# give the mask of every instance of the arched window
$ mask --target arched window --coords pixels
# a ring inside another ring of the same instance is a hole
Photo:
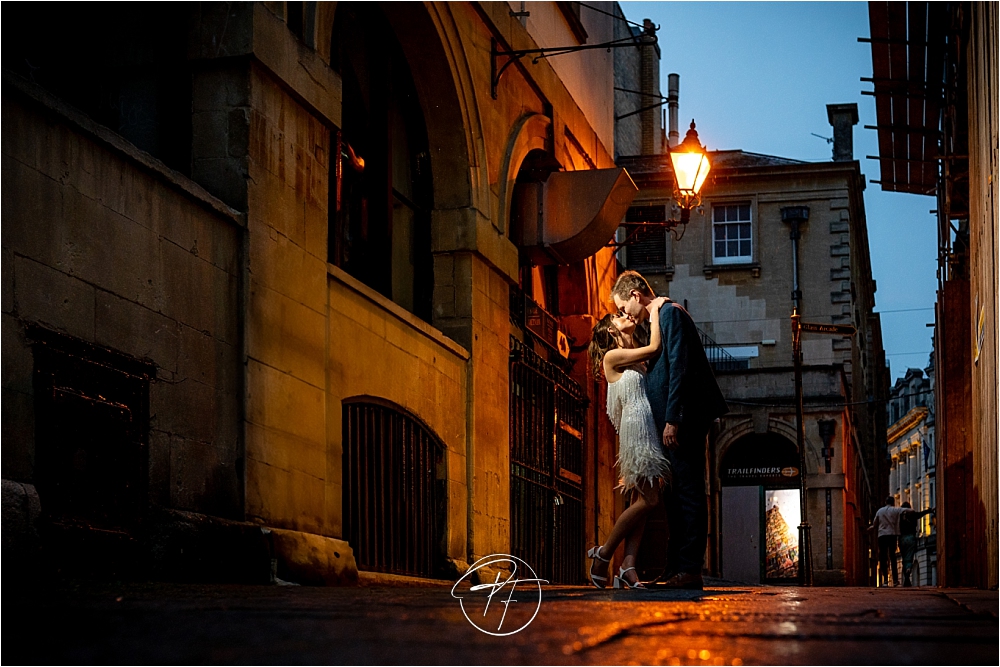
[[[343,80],[342,127],[337,138],[341,159],[332,162],[329,238],[329,261],[426,321],[430,321],[433,280],[432,258],[430,251],[430,212],[433,200],[426,127],[409,67],[397,40],[393,36],[387,20],[371,3],[342,3],[337,10],[331,47],[331,64]]]
[[[344,537],[351,543],[359,569],[413,576],[433,577],[439,572],[446,515],[444,477],[444,445],[424,424],[404,409],[390,402],[371,397],[358,397],[343,401],[343,507]]]

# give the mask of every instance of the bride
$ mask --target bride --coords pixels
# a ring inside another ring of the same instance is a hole
[[[597,588],[606,588],[611,557],[621,542],[625,540],[625,555],[614,581],[614,587],[645,588],[639,581],[635,568],[636,557],[648,514],[659,504],[662,481],[669,477],[669,464],[663,453],[646,393],[646,362],[660,352],[661,336],[658,313],[666,299],[661,297],[652,303],[650,313],[650,339],[648,345],[638,346],[634,336],[636,329],[636,322],[623,312],[604,316],[594,327],[589,351],[595,377],[599,379],[602,372],[608,383],[607,398],[607,412],[619,435],[618,463],[623,493],[632,493],[632,503],[619,517],[605,543],[589,550],[586,555],[592,559],[590,582]]]

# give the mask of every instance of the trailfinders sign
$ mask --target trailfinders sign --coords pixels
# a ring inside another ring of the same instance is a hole
[[[723,455],[719,471],[721,484],[731,486],[752,486],[757,485],[775,488],[786,487],[797,487],[800,483],[800,465],[796,447],[790,440],[776,434],[750,434],[741,438],[730,446]]]
[[[799,470],[797,466],[757,466],[749,467],[741,466],[724,468],[722,472],[723,483],[730,485],[783,485],[793,483],[798,484]]]

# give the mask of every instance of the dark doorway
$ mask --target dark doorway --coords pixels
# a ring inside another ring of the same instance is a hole
[[[141,550],[137,536],[148,507],[148,472],[149,384],[156,371],[152,364],[45,329],[30,327],[27,334],[33,340],[35,415],[35,480],[44,514],[40,527],[47,562],[61,571],[129,577],[141,569]]]
[[[126,529],[135,526],[144,514],[147,504],[148,456],[148,407],[149,381],[156,371],[151,364],[59,334],[36,328],[28,332],[33,339],[36,424],[36,481],[45,514],[64,520],[79,521],[104,529]]]

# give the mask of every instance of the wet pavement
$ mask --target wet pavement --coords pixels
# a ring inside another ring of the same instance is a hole
[[[267,586],[76,583],[47,588],[4,589],[2,663],[7,664],[178,664],[647,664],[724,665],[787,664],[998,664],[998,592],[927,588],[894,589],[719,586],[700,591],[601,591],[580,587],[543,587],[539,604],[537,588],[522,582],[513,602],[504,606],[509,590],[499,591],[487,607],[486,593],[460,588],[454,598],[450,586],[329,588]]]

